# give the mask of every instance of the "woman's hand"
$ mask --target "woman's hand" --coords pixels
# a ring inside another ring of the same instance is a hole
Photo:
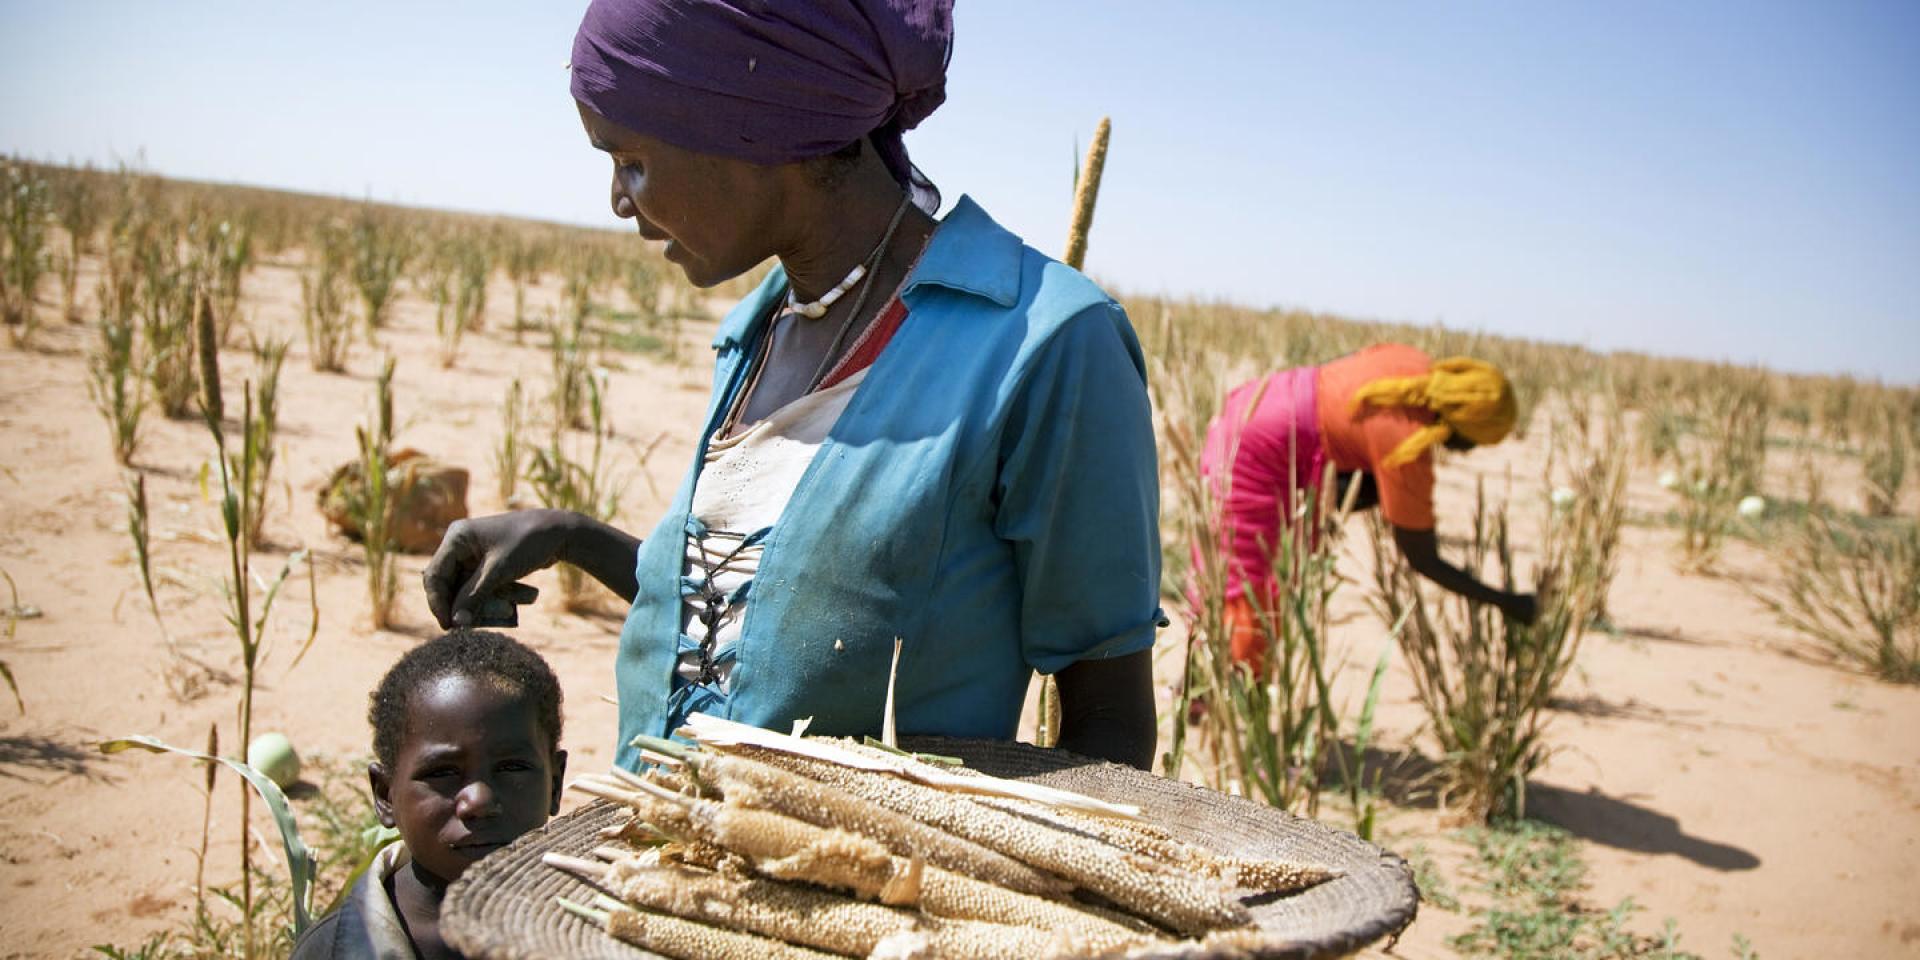
[[[1393,531],[1396,545],[1411,569],[1445,589],[1474,601],[1494,606],[1506,616],[1523,624],[1532,624],[1538,617],[1538,602],[1535,594],[1506,592],[1482,583],[1464,571],[1448,563],[1439,556],[1436,536],[1433,530],[1416,530],[1394,526]]]
[[[424,572],[423,579],[429,607],[442,629],[469,626],[478,612],[481,601],[527,575],[562,560],[569,529],[576,515],[560,510],[526,510],[456,521],[450,526]]]
[[[633,569],[639,539],[574,512],[539,508],[462,520],[451,525],[422,576],[429,607],[443,630],[471,625],[484,600],[512,587],[518,579],[558,562],[571,562],[630,602],[636,591]]]
[[[1537,595],[1528,593],[1508,593],[1496,604],[1505,616],[1522,624],[1531,625],[1537,620],[1539,613]]]

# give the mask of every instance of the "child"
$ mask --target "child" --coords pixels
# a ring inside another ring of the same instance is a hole
[[[376,760],[367,768],[380,823],[399,829],[402,842],[383,851],[335,912],[316,922],[294,947],[293,960],[457,957],[440,935],[437,918],[445,889],[473,862],[543,823],[558,810],[567,753],[560,749],[562,695],[555,674],[538,654],[502,634],[458,629],[412,649],[390,669],[369,699]]]

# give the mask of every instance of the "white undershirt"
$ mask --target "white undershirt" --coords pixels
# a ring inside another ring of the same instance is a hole
[[[836,385],[799,397],[731,436],[710,440],[691,504],[691,514],[708,528],[708,537],[702,542],[689,535],[685,546],[688,575],[706,575],[718,591],[727,596],[756,574],[764,545],[757,544],[741,549],[739,544],[754,531],[773,525],[781,515],[809,464],[866,375],[864,368]],[[751,593],[744,601],[726,607],[714,631],[714,652],[730,647],[739,637],[746,610],[752,601]],[[700,642],[708,629],[696,617],[705,604],[701,594],[683,597],[682,630]],[[700,674],[699,651],[683,652],[675,669],[683,678],[697,682]],[[716,663],[721,689],[725,691],[732,661]]]

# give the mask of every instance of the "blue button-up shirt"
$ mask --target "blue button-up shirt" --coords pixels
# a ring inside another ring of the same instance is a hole
[[[666,735],[694,708],[777,730],[809,716],[813,734],[855,735],[879,732],[894,638],[904,640],[895,695],[899,732],[1005,739],[1013,736],[1031,671],[1051,674],[1079,660],[1128,655],[1150,648],[1160,618],[1156,456],[1140,346],[1122,309],[1083,275],[1031,249],[964,197],[938,227],[902,292],[908,314],[815,455],[765,542],[725,694],[675,677],[677,653],[691,642],[681,631],[689,507],[710,438],[746,382],[757,342],[787,284],[779,268],[727,316],[718,332],[714,387],[698,451],[672,505],[637,553],[637,594],[622,634],[617,667],[621,724],[620,763],[635,764],[634,734]]]

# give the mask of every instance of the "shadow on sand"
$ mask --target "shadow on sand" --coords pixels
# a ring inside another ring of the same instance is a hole
[[[1751,870],[1760,866],[1760,859],[1747,850],[1687,833],[1673,816],[1594,790],[1580,792],[1529,782],[1526,794],[1527,817],[1555,825],[1589,842],[1635,852],[1681,856],[1707,868],[1723,871]],[[1383,799],[1399,808],[1433,809],[1437,806],[1441,779],[1437,763],[1415,750],[1389,751],[1369,748],[1364,756],[1363,778],[1374,783]],[[1351,744],[1342,743],[1350,765],[1352,760]]]
[[[1531,783],[1527,792],[1528,815],[1559,826],[1587,840],[1623,850],[1680,856],[1708,868],[1723,871],[1753,870],[1761,865],[1759,858],[1747,850],[1686,833],[1672,816],[1593,790],[1581,792]]]
[[[98,777],[94,766],[101,756],[86,747],[39,736],[21,735],[0,737],[0,778],[30,781],[36,779],[25,774],[30,771]]]

